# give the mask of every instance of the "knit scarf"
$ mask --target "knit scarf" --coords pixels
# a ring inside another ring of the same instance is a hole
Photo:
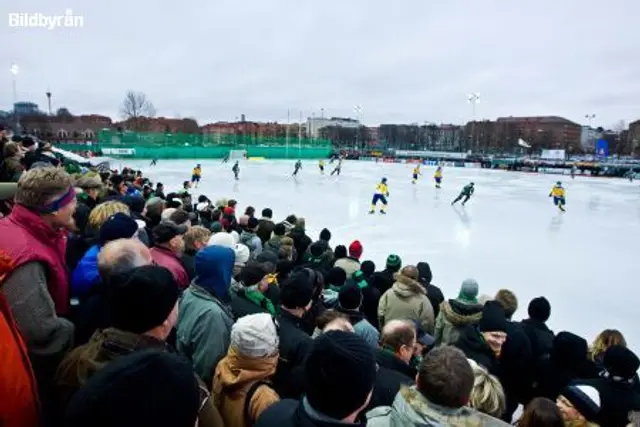
[[[262,308],[267,310],[271,315],[276,315],[276,311],[274,306],[272,302],[260,292],[254,289],[246,289],[245,294],[246,298]]]

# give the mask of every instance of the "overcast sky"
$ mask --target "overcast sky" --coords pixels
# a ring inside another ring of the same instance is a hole
[[[473,116],[466,94],[477,91],[481,97],[475,117],[492,119],[508,115],[559,115],[584,123],[586,114],[597,114],[595,124],[607,126],[640,118],[640,1],[636,0],[254,0],[120,0],[98,1],[76,0],[23,0],[0,2],[0,67],[0,109],[9,109],[13,99],[11,63],[19,64],[17,87],[19,100],[35,101],[45,110],[47,88],[53,93],[53,108],[66,107],[73,113],[100,113],[119,119],[119,108],[127,90],[144,91],[156,107],[158,115],[194,117],[201,123],[220,120],[233,120],[243,112],[249,120],[286,122],[289,108],[292,120],[312,114],[330,116],[354,116],[354,105],[362,105],[362,119],[366,124],[428,122],[464,123]],[[62,15],[68,8],[85,19],[83,28],[10,28],[9,12],[38,12],[47,15]]]

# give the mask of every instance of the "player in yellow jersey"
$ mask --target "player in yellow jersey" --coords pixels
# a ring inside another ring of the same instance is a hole
[[[191,183],[196,185],[193,187],[197,188],[201,178],[201,172],[202,174],[201,165],[197,164],[195,168],[193,168],[192,173]]]
[[[321,173],[324,174],[325,161],[322,159],[320,159],[318,165]]]
[[[389,193],[387,183],[387,178],[382,178],[381,182],[377,184],[375,192],[373,196],[370,214],[374,214],[375,212],[378,201],[382,201],[382,206],[380,210],[380,214],[386,214],[385,210],[387,206],[388,202],[387,201],[387,197],[389,197]]]
[[[419,175],[421,175],[420,166],[420,164],[418,164],[413,170],[412,174],[413,174],[412,184],[416,184],[416,183],[418,179]]]
[[[564,207],[566,203],[565,194],[565,190],[562,186],[562,184],[559,180],[551,190],[549,197],[553,197],[554,204],[563,212],[566,212]]]
[[[434,172],[435,188],[439,189],[440,187],[441,189],[442,175],[442,167],[440,166],[438,166],[435,173]]]

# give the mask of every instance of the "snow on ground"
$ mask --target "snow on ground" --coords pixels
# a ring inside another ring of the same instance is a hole
[[[241,161],[240,181],[234,182],[230,163],[225,165],[218,160],[160,160],[157,166],[149,167],[149,161],[124,161],[125,165],[143,170],[155,182],[164,182],[167,192],[179,190],[183,180],[188,180],[196,163],[202,163],[203,177],[199,188],[191,192],[196,195],[205,194],[212,200],[223,197],[237,199],[242,213],[247,205],[255,206],[258,216],[263,207],[273,208],[275,220],[282,220],[290,213],[306,217],[309,236],[315,240],[323,226],[333,233],[332,246],[360,239],[364,248],[363,259],[372,259],[380,269],[389,253],[398,253],[405,264],[429,261],[434,275],[434,284],[439,285],[447,297],[455,297],[463,278],[472,277],[479,281],[481,294],[494,295],[501,287],[513,290],[519,298],[519,308],[514,318],[527,318],[527,305],[531,298],[545,295],[553,305],[550,325],[556,332],[566,329],[579,333],[590,341],[604,328],[618,328],[624,333],[631,346],[637,349],[640,344],[640,330],[636,329],[640,268],[638,245],[640,238],[640,187],[625,180],[581,177],[561,177],[567,190],[567,214],[559,214],[547,195],[559,176],[445,167],[443,189],[435,190],[432,180],[434,167],[423,167],[423,176],[415,186],[410,181],[413,165],[345,161],[341,176],[328,176],[334,165],[327,165],[322,176],[315,161],[305,161],[297,179],[291,177],[294,161]],[[367,215],[375,185],[382,177],[387,177],[390,193],[388,215]],[[471,181],[475,182],[476,192],[466,207],[449,206],[461,187]]]

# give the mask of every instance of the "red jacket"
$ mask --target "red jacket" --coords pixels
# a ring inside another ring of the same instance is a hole
[[[55,230],[41,219],[39,215],[20,205],[15,205],[10,215],[0,221],[0,250],[6,251],[15,264],[15,269],[31,262],[42,262],[47,268],[47,285],[58,315],[68,314],[70,306],[69,293],[69,282],[65,256],[67,240],[67,233],[63,230]]]
[[[0,291],[0,397],[0,426],[7,427],[40,426],[39,402],[36,382],[28,356],[26,346],[18,330],[9,307],[3,293]],[[9,266],[3,261],[7,261],[3,256],[0,260],[0,283],[2,280],[2,276],[6,274]]]
[[[151,250],[152,257],[156,264],[169,270],[181,289],[184,289],[188,287],[190,282],[188,275],[181,261],[175,253],[169,249],[161,247],[153,247]]]

